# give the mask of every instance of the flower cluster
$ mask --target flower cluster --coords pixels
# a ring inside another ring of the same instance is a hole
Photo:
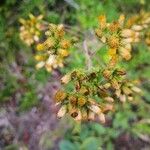
[[[140,14],[135,15],[128,19],[127,23],[126,24],[127,27],[132,29],[133,30],[140,33],[142,38],[144,38],[145,41],[147,45],[150,45],[150,28],[149,30],[150,26],[150,12],[147,12],[141,11]]]
[[[132,57],[131,56],[132,43],[139,42],[139,33],[133,30],[134,29],[126,28],[125,25],[125,19],[124,15],[120,15],[119,19],[118,20],[111,23],[109,23],[106,21],[106,17],[104,15],[100,15],[102,16],[99,16],[99,28],[98,28],[95,30],[96,34],[102,42],[107,44],[109,48],[109,54],[113,60],[113,62],[116,58],[116,57],[120,56],[126,60],[128,60]]]
[[[55,100],[57,104],[61,105],[57,115],[60,118],[64,116],[64,115],[68,113],[73,119],[77,121],[94,120],[98,118],[100,122],[104,123],[105,121],[105,114],[110,111],[114,111],[114,103],[118,101],[125,102],[127,98],[129,100],[133,99],[134,93],[134,91],[139,92],[140,92],[140,89],[136,87],[125,79],[124,80],[125,72],[126,71],[119,69],[108,70],[104,69],[106,70],[95,70],[89,71],[77,70],[65,75],[61,80],[63,84],[67,85],[71,83],[72,81],[73,86],[71,92],[60,90],[59,89],[55,95]]]
[[[26,20],[22,18],[19,19],[21,20],[19,20],[22,25],[21,24],[20,31],[20,37],[22,41],[23,41],[29,46],[39,41],[40,33],[41,35],[42,21],[43,17],[44,16],[40,15],[36,17],[31,14],[29,15],[29,19]]]
[[[127,80],[125,75],[126,73],[124,69],[105,69],[103,72],[103,76],[107,81],[110,85],[111,86],[107,87],[109,90],[115,92],[112,94],[116,97],[114,98],[117,99],[121,101],[122,102],[126,102],[126,100],[132,101],[133,100],[135,95],[137,95],[134,93],[141,93],[141,92],[140,88],[136,87],[135,85],[136,83],[132,81]]]
[[[63,67],[63,64],[64,58],[68,56],[69,54],[69,49],[71,44],[70,41],[65,38],[65,34],[64,27],[62,24],[58,25],[53,24],[49,24],[48,29],[45,33],[46,37],[46,40],[44,42],[40,43],[36,46],[37,52],[37,56],[36,54],[35,58],[38,62],[36,66],[37,69],[44,67],[45,67],[48,72],[49,72],[53,69],[59,67]]]
[[[143,36],[148,45],[150,45],[150,31],[148,27],[150,26],[150,14],[143,12],[139,15],[130,18],[126,23],[124,15],[120,15],[119,20],[109,23],[108,23],[104,15],[99,16],[99,27],[95,30],[96,34],[101,41],[108,46],[109,50],[108,53],[111,59],[108,65],[107,63],[105,68],[91,68],[87,70],[75,70],[63,76],[61,80],[64,85],[66,90],[58,90],[55,95],[56,104],[60,105],[60,108],[57,114],[59,118],[63,117],[65,114],[69,114],[74,120],[79,121],[94,120],[98,120],[103,123],[105,122],[105,114],[109,112],[114,110],[115,103],[119,101],[123,103],[128,100],[129,101],[133,101],[135,93],[139,93],[142,91],[137,87],[135,86],[133,82],[126,79],[126,71],[123,69],[117,68],[118,59],[122,58],[128,61],[131,57],[132,44],[140,41]],[[73,41],[69,40],[68,39],[65,34],[65,30],[62,24],[57,25],[44,22],[41,15],[37,17],[29,14],[30,20],[19,19],[22,25],[20,28],[20,37],[26,44],[30,46],[34,43],[36,47],[36,51],[35,60],[37,61],[36,68],[39,69],[45,67],[48,72],[51,72],[53,69],[64,66],[64,60],[69,54],[69,50]],[[45,35],[41,33],[45,33]]]

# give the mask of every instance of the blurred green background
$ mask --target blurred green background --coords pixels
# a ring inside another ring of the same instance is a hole
[[[102,125],[98,123],[88,122],[81,124],[76,123],[68,117],[60,120],[55,118],[55,111],[53,107],[52,110],[45,112],[44,109],[46,104],[47,104],[45,99],[49,96],[48,101],[49,108],[53,104],[51,88],[56,89],[60,87],[59,82],[60,77],[67,72],[72,70],[75,68],[85,68],[85,61],[82,49],[72,49],[70,57],[66,59],[67,65],[63,68],[52,73],[48,73],[43,69],[39,70],[35,70],[35,62],[33,58],[35,51],[33,47],[27,47],[19,37],[19,18],[28,18],[29,12],[35,15],[43,14],[45,20],[52,23],[61,23],[66,24],[79,31],[86,37],[89,45],[94,49],[98,49],[99,45],[94,44],[95,41],[90,40],[93,36],[94,28],[98,26],[97,17],[101,14],[106,14],[109,21],[115,20],[122,13],[129,17],[137,13],[141,10],[150,11],[150,5],[149,0],[45,0],[1,0],[0,3],[0,83],[0,123],[0,149],[19,150],[19,148],[27,150],[49,150],[53,149],[68,150],[99,150],[103,149],[110,150],[115,149],[119,150],[150,149],[150,65],[150,48],[144,44],[139,44],[134,47],[133,52],[133,58],[128,62],[124,62],[120,65],[127,68],[129,77],[134,80],[140,80],[141,82],[142,96],[136,98],[135,102],[132,104],[127,103],[123,105],[118,105],[115,113],[108,115],[108,121],[106,125]],[[46,120],[50,120],[44,124],[48,125],[37,136],[39,137],[32,143],[34,131],[36,132],[40,130],[36,125],[43,126],[40,119],[41,114],[42,119],[47,116]],[[96,57],[93,62],[96,66],[95,60],[102,61],[106,59],[105,47],[101,47],[101,50],[97,52]],[[30,124],[29,122],[31,114],[35,109],[38,114],[38,120],[36,116],[32,118],[36,120]],[[36,126],[36,131],[31,128]],[[49,119],[49,115],[54,117]],[[7,122],[7,125],[3,124],[3,122]],[[31,129],[32,131],[27,131]]]

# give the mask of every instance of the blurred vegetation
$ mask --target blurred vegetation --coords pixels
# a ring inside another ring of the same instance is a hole
[[[74,0],[24,0],[20,1],[16,0],[2,0],[0,3],[0,81],[1,79],[0,88],[0,106],[5,106],[5,104],[15,101],[17,104],[18,112],[27,111],[34,106],[40,105],[40,99],[37,94],[39,90],[37,85],[45,85],[48,80],[52,75],[48,73],[43,69],[38,71],[34,69],[35,63],[33,59],[34,49],[31,49],[22,42],[19,37],[19,18],[22,17],[27,18],[29,13],[33,13],[35,15],[43,14],[46,21],[54,23],[63,23],[71,26],[76,29],[76,28],[84,33],[88,30],[91,30],[98,25],[97,18],[99,14],[106,14],[110,21],[115,19],[122,13],[128,17],[139,12],[142,8],[146,11],[150,10],[149,0]],[[129,76],[133,79],[140,79],[142,83],[141,87],[143,91],[142,99],[138,97],[133,104],[118,105],[114,114],[109,114],[110,123],[106,124],[106,127],[97,123],[84,123],[80,125],[73,122],[71,127],[63,134],[64,138],[60,141],[59,146],[60,150],[94,150],[107,149],[109,150],[117,148],[115,144],[119,138],[127,138],[124,136],[129,135],[135,139],[139,139],[148,144],[146,139],[150,138],[150,83],[150,50],[145,44],[140,44],[134,48],[132,60],[121,64],[123,66],[127,68]],[[65,73],[75,68],[81,68],[85,67],[84,57],[81,51],[73,49],[70,58],[68,58],[66,67],[60,70],[61,73]],[[102,60],[105,59],[105,47],[103,47],[97,54]],[[16,144],[11,148],[9,145],[7,149],[16,149]]]

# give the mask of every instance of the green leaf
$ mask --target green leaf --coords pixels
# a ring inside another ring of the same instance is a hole
[[[101,144],[101,142],[97,140],[98,139],[94,137],[90,137],[86,139],[81,146],[81,150],[98,150],[98,149]]]
[[[97,123],[93,123],[92,128],[98,135],[102,135],[106,133],[106,128],[101,125]]]
[[[62,140],[59,145],[59,149],[62,150],[77,150],[75,146],[72,142],[66,140]]]

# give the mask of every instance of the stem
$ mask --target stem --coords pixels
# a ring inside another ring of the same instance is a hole
[[[85,55],[86,61],[86,65],[88,70],[91,70],[92,66],[92,62],[91,59],[87,45],[87,41],[85,39],[83,43],[83,48]]]

